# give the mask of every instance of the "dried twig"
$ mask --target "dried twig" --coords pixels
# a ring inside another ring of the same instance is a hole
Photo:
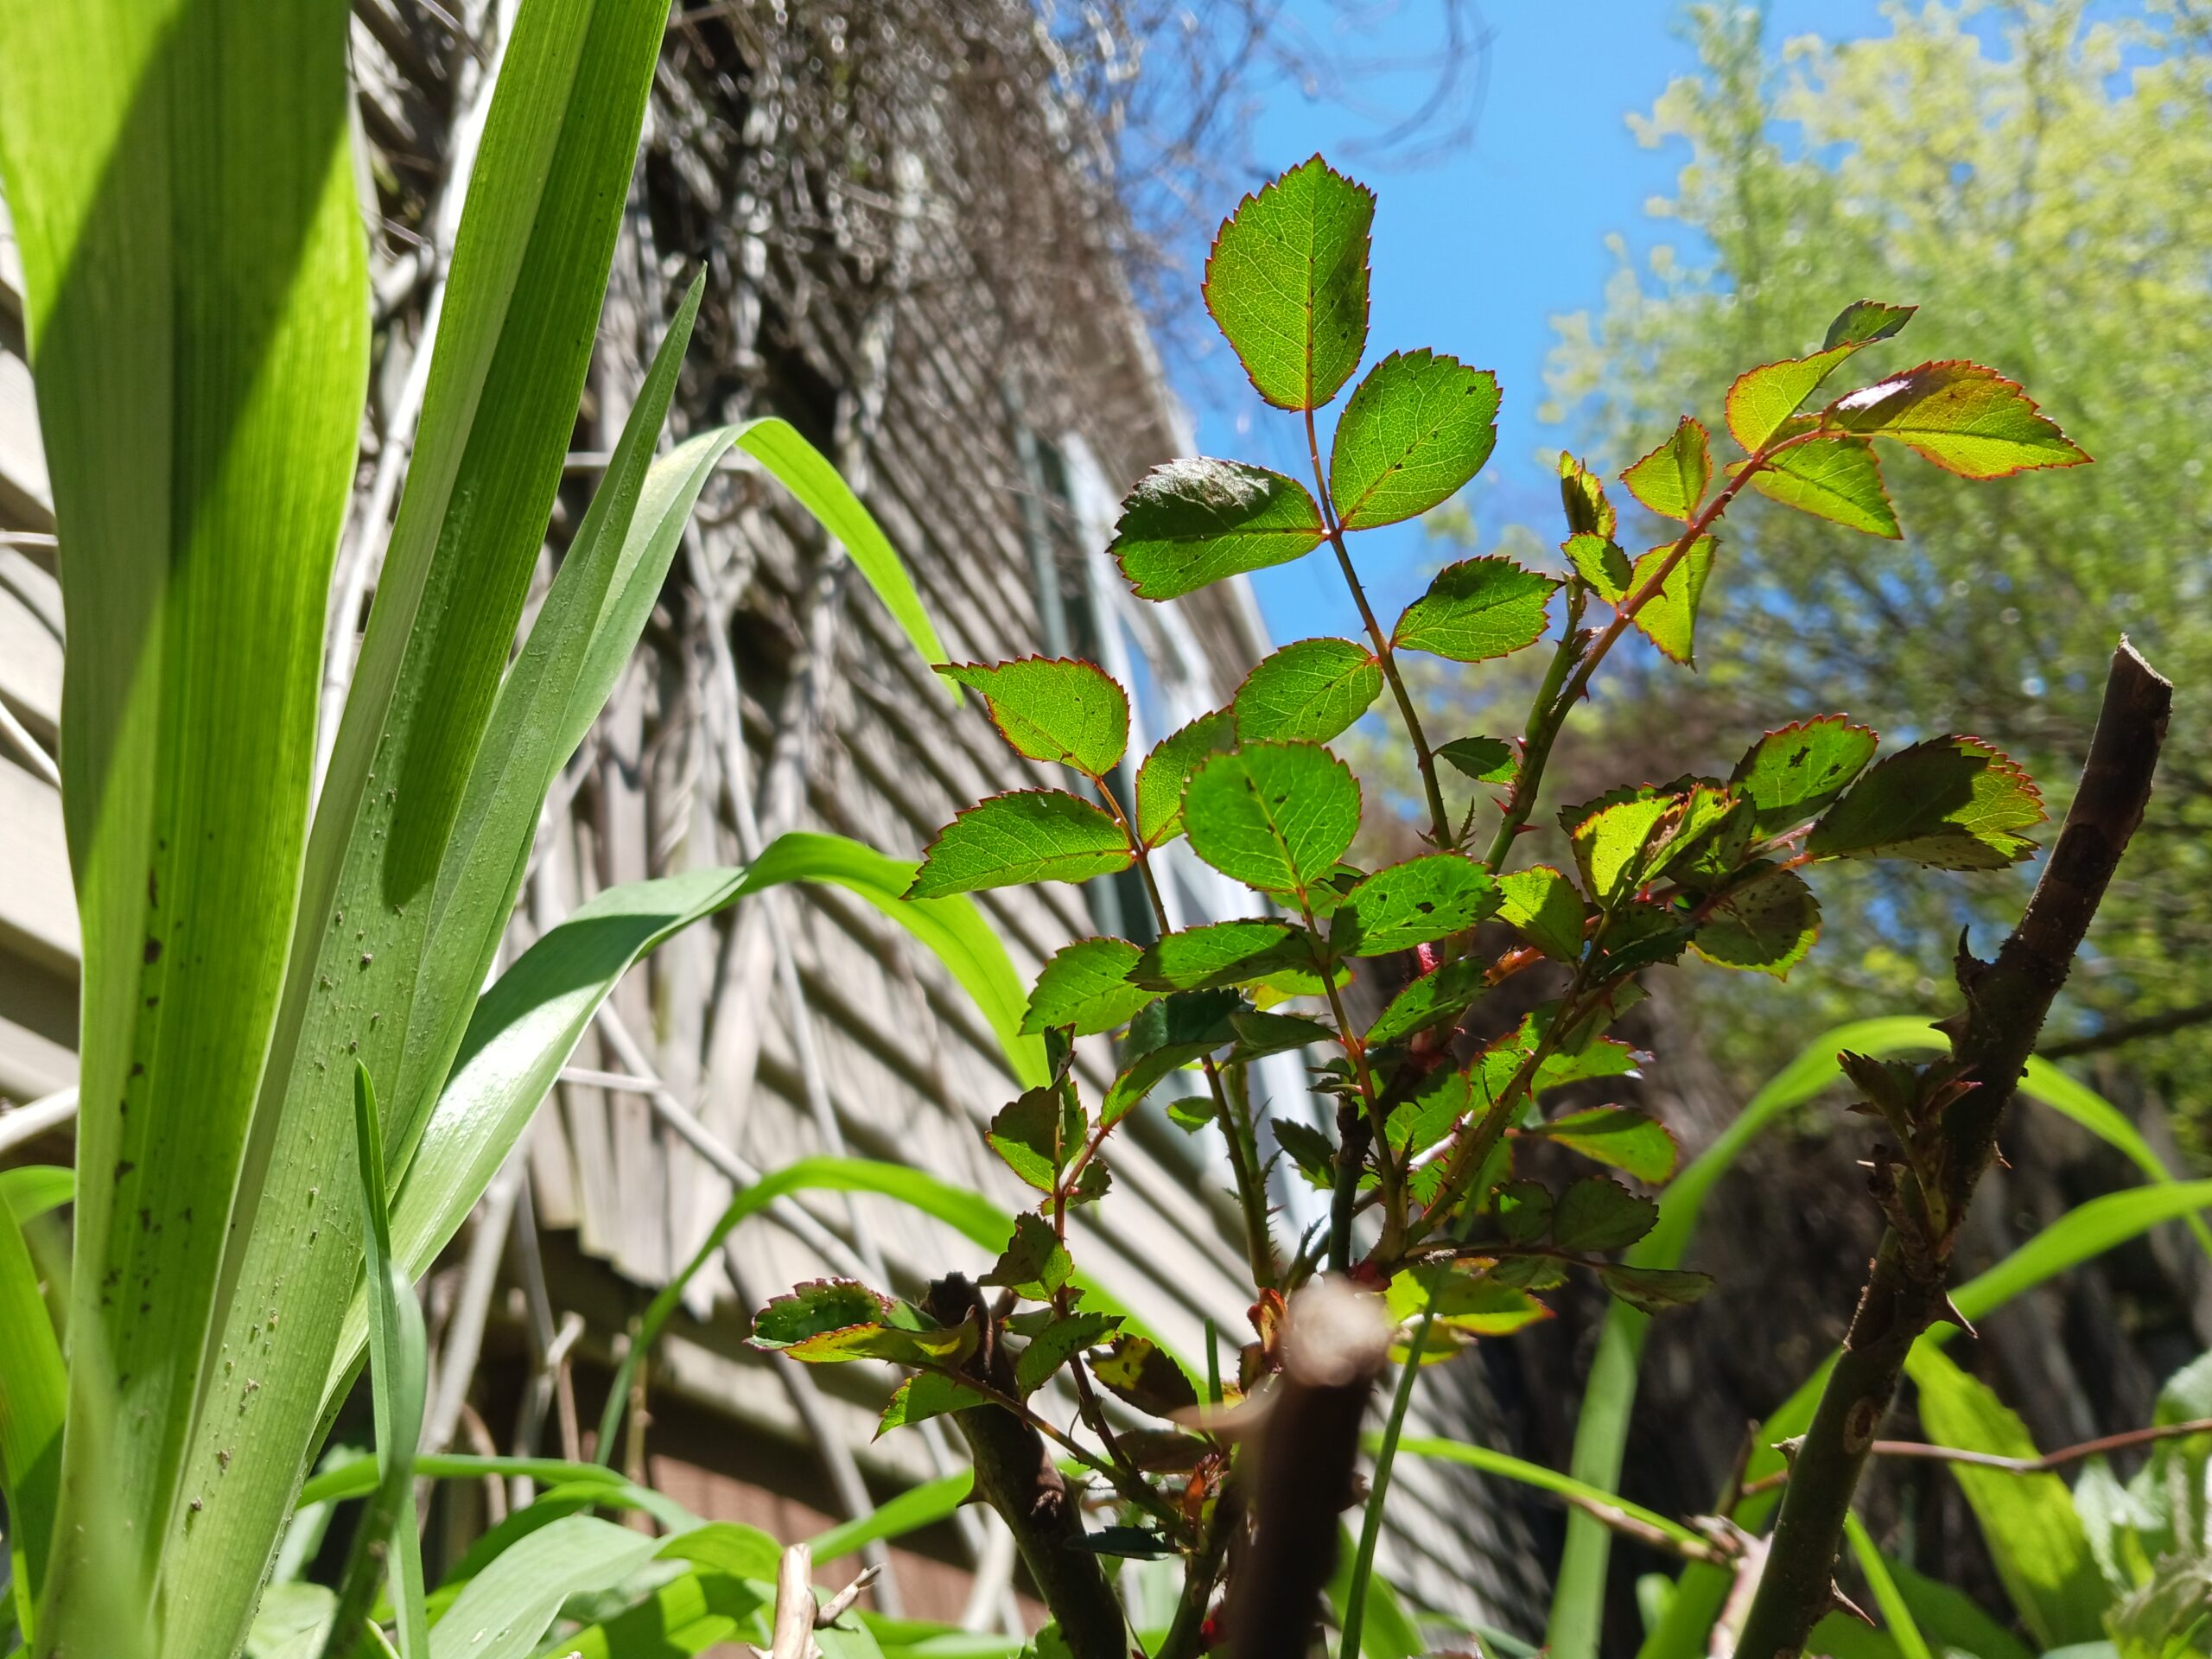
[[[828,1601],[817,1604],[811,1581],[812,1567],[810,1548],[803,1542],[787,1547],[779,1561],[771,1649],[747,1644],[757,1659],[820,1659],[822,1650],[812,1635],[817,1629],[835,1624],[853,1605],[861,1592],[877,1580],[880,1568],[871,1565]]]
[[[2086,1459],[2173,1439],[2212,1433],[2212,1417],[2130,1430],[2094,1439],[2032,1458],[2015,1457],[1919,1442],[1877,1440],[1868,1447],[1870,1456],[1961,1464],[2020,1475],[2050,1472]],[[1745,1497],[1783,1486],[1789,1478],[1787,1468],[1744,1486],[1741,1495]]]

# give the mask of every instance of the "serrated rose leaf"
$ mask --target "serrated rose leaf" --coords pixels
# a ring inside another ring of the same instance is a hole
[[[1781,451],[1749,476],[1750,486],[1774,500],[1866,533],[1894,539],[1902,535],[1869,440],[1847,437],[1820,440]]]
[[[1572,1083],[1592,1078],[1625,1076],[1634,1072],[1637,1065],[1648,1058],[1628,1043],[1599,1036],[1593,1040],[1585,1040],[1580,1049],[1562,1049],[1549,1055],[1540,1064],[1532,1083],[1533,1090],[1539,1093]],[[1524,1045],[1534,1045],[1535,1033],[1530,1027],[1523,1038]]]
[[[1198,717],[1159,743],[1140,766],[1136,783],[1136,828],[1146,847],[1157,848],[1172,839],[1182,830],[1181,798],[1192,771],[1207,756],[1233,748],[1237,740],[1233,715],[1228,710],[1216,710]]]
[[[1113,937],[1077,940],[1061,949],[1046,963],[1032,993],[1021,1030],[1027,1034],[1040,1034],[1049,1028],[1072,1028],[1077,1036],[1108,1032],[1123,1024],[1154,999],[1154,994],[1132,983],[1128,976],[1142,952],[1135,943]]]
[[[1624,552],[1610,537],[1592,533],[1572,535],[1560,547],[1573,570],[1599,599],[1615,605],[1625,595],[1633,579],[1633,569]]]
[[[1769,873],[1749,885],[1714,901],[1690,944],[1697,955],[1719,966],[1783,976],[1806,956],[1819,938],[1821,909],[1812,891],[1794,871]]]
[[[1351,891],[1331,923],[1331,943],[1337,951],[1351,956],[1374,956],[1406,949],[1463,931],[1494,913],[1501,902],[1497,883],[1478,863],[1457,853],[1437,852],[1389,867],[1368,876]]]
[[[1127,1403],[1149,1414],[1164,1418],[1197,1405],[1196,1392],[1188,1376],[1171,1357],[1147,1338],[1125,1335],[1116,1338],[1108,1356],[1093,1363],[1090,1371],[1098,1382]]]
[[[1499,394],[1496,376],[1426,350],[1389,355],[1376,365],[1354,391],[1336,429],[1331,456],[1330,490],[1342,526],[1348,530],[1367,529],[1415,517],[1449,499],[1478,473],[1495,447]]]
[[[1347,729],[1367,710],[1382,689],[1383,677],[1376,658],[1364,648],[1342,639],[1317,639],[1295,642],[1277,650],[1255,667],[1242,683],[1234,699],[1233,710],[1238,739],[1244,742],[1268,740],[1326,741]]]
[[[988,1142],[1022,1181],[1041,1192],[1054,1192],[1061,1172],[1078,1150],[1085,1135],[1085,1119],[1079,1103],[1065,1085],[1049,1084],[1030,1089],[997,1112],[985,1135]]]
[[[1699,1272],[1607,1264],[1599,1268],[1599,1276],[1613,1295],[1645,1313],[1656,1314],[1669,1308],[1694,1303],[1712,1289],[1714,1281],[1708,1275]]]
[[[919,899],[1045,880],[1080,881],[1128,868],[1133,857],[1122,827],[1103,809],[1060,791],[1017,791],[991,798],[958,814],[931,845],[906,897]]]
[[[1554,1210],[1553,1236],[1557,1246],[1568,1250],[1602,1252],[1624,1248],[1645,1236],[1657,1222],[1658,1206],[1654,1200],[1635,1194],[1610,1179],[1592,1175],[1573,1183],[1558,1195]]]
[[[1707,435],[1702,425],[1693,417],[1684,416],[1668,440],[1624,472],[1623,480],[1632,494],[1654,513],[1687,521],[1695,514],[1710,480],[1712,470]]]
[[[1617,512],[1607,499],[1600,479],[1575,456],[1562,451],[1558,466],[1562,502],[1571,536],[1591,534],[1610,540],[1618,527]]]
[[[1808,398],[1839,365],[1861,348],[1863,342],[1840,344],[1802,359],[1785,359],[1751,369],[1737,378],[1726,396],[1725,412],[1730,431],[1745,451],[1756,452],[1770,441]]]
[[[1669,1130],[1646,1114],[1625,1107],[1608,1106],[1568,1114],[1533,1127],[1527,1133],[1557,1141],[1589,1159],[1618,1169],[1637,1179],[1653,1185],[1663,1183],[1673,1176],[1679,1160],[1679,1147]]]
[[[1753,833],[1763,836],[1789,829],[1815,816],[1835,799],[1874,756],[1878,739],[1872,728],[1850,723],[1845,715],[1821,715],[1766,734],[1745,753],[1731,774],[1731,784],[1751,808]]]
[[[1358,365],[1367,334],[1369,234],[1376,200],[1371,191],[1333,171],[1318,154],[1244,200],[1219,231],[1206,263],[1204,293],[1209,309],[1263,399],[1278,407],[1298,411],[1327,404]]]
[[[1236,1039],[1231,1016],[1244,1008],[1243,1000],[1231,989],[1172,994],[1150,1006],[1133,1021],[1122,1045],[1122,1071],[1101,1101],[1100,1122],[1110,1127],[1141,1103],[1161,1080]]]
[[[1832,322],[1822,342],[1824,350],[1843,346],[1863,346],[1891,337],[1899,333],[1918,309],[1912,305],[1892,305],[1865,299],[1848,305]]]
[[[1716,550],[1713,536],[1700,536],[1669,572],[1660,588],[1639,606],[1634,616],[1635,626],[1670,659],[1685,666],[1694,665],[1694,625]],[[1671,545],[1652,549],[1637,560],[1629,592],[1640,592],[1672,550]]]
[[[1620,905],[1607,922],[1596,944],[1602,960],[1600,977],[1614,982],[1649,967],[1677,960],[1688,946],[1694,930],[1674,909],[1638,899]]]
[[[1357,833],[1360,817],[1360,788],[1344,763],[1319,745],[1260,741],[1206,760],[1193,773],[1185,792],[1184,815],[1193,852],[1221,873],[1266,893],[1303,893],[1331,874]]]
[[[1148,472],[1124,501],[1110,550],[1137,595],[1155,601],[1179,597],[1224,578],[1295,560],[1319,544],[1325,532],[1317,505],[1305,486],[1279,473],[1236,461],[1195,457],[1170,461]]]
[[[1545,631],[1549,599],[1560,584],[1501,556],[1488,556],[1455,563],[1437,574],[1427,593],[1404,611],[1393,633],[1395,647],[1419,650],[1458,662],[1474,663],[1504,656],[1534,643]]]
[[[1476,782],[1510,785],[1519,772],[1519,760],[1514,746],[1496,738],[1477,735],[1454,740],[1439,747],[1434,753]]]
[[[1643,885],[1648,864],[1647,851],[1675,817],[1680,806],[1675,797],[1652,792],[1640,792],[1582,815],[1571,828],[1571,843],[1587,895],[1603,906],[1622,891]]]
[[[1419,1318],[1425,1309],[1434,1306],[1436,1324],[1475,1336],[1506,1336],[1552,1316],[1551,1311],[1525,1291],[1462,1268],[1439,1266],[1409,1269],[1393,1276],[1386,1293],[1387,1305],[1402,1323]]]
[[[1033,1211],[1019,1213],[1008,1244],[994,1267],[978,1279],[980,1284],[1007,1288],[1030,1300],[1048,1301],[1074,1274],[1072,1260],[1050,1222]]]
[[[1096,1313],[1078,1313],[1055,1319],[1032,1338],[1015,1362],[1015,1381],[1020,1395],[1026,1398],[1049,1380],[1071,1357],[1109,1340],[1121,1329],[1119,1317]]]
[[[1338,1033],[1322,1022],[1302,1016],[1265,1012],[1240,1013],[1231,1017],[1238,1039],[1227,1057],[1230,1064],[1243,1064],[1275,1053],[1292,1052],[1336,1043]]]
[[[1395,995],[1363,1037],[1368,1046],[1376,1047],[1402,1039],[1419,1032],[1456,1022],[1484,988],[1485,963],[1475,957],[1462,957],[1414,979]]]
[[[1960,475],[1977,479],[1998,478],[2026,469],[2079,465],[2091,459],[2049,420],[2018,384],[1982,365],[1955,360],[1927,363],[1837,400],[1823,416],[1828,424],[1848,432],[1896,439],[1940,467]]]
[[[784,1349],[824,1332],[857,1325],[885,1324],[892,1315],[890,1300],[861,1282],[849,1280],[822,1280],[798,1284],[790,1292],[772,1299],[754,1318],[750,1344],[765,1349]]]
[[[1545,865],[1522,871],[1498,876],[1502,917],[1545,954],[1567,962],[1578,961],[1582,954],[1586,911],[1581,895],[1560,871]]]
[[[912,1426],[950,1413],[989,1403],[989,1397],[974,1387],[941,1372],[924,1371],[912,1376],[900,1384],[882,1412],[874,1438],[880,1439],[894,1427]]]
[[[1535,1244],[1548,1233],[1553,1209],[1553,1193],[1539,1181],[1523,1179],[1504,1183],[1494,1190],[1492,1204],[1501,1233],[1510,1243],[1519,1245]]]
[[[973,1325],[921,1329],[896,1323],[885,1325],[866,1324],[825,1331],[776,1350],[787,1357],[807,1363],[834,1363],[871,1358],[908,1366],[939,1365],[957,1363],[973,1351],[979,1338]]]
[[[1319,1191],[1329,1191],[1333,1183],[1335,1147],[1325,1135],[1313,1126],[1289,1117],[1271,1119],[1270,1127],[1281,1150],[1308,1184]]]
[[[982,694],[995,724],[1011,747],[1027,758],[1072,766],[1096,779],[1114,770],[1127,747],[1129,718],[1128,698],[1121,687],[1095,664],[1076,660],[1031,658],[993,665],[959,664],[939,666],[939,674]]]
[[[1815,858],[1891,857],[1955,870],[1999,868],[2026,857],[2035,847],[2018,832],[2042,822],[2045,815],[2039,791],[2025,772],[2005,754],[1975,738],[1948,735],[1918,743],[1876,764],[1813,826],[1805,848]]]
[[[1197,990],[1248,982],[1290,965],[1310,965],[1314,958],[1312,940],[1303,931],[1278,921],[1255,919],[1217,923],[1165,934],[1143,950],[1130,976],[1137,982],[1155,992]]]

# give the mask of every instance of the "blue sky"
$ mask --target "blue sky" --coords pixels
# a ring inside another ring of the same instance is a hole
[[[1393,349],[1427,346],[1497,372],[1503,389],[1499,443],[1488,467],[1497,505],[1543,512],[1557,498],[1548,467],[1564,434],[1536,420],[1554,315],[1599,307],[1614,261],[1605,238],[1618,232],[1637,256],[1661,240],[1685,247],[1681,226],[1646,216],[1647,199],[1669,193],[1686,148],[1641,149],[1628,129],[1628,112],[1646,111],[1670,79],[1696,67],[1668,0],[1492,0],[1481,10],[1491,36],[1487,90],[1471,137],[1448,156],[1414,169],[1378,168],[1350,159],[1346,168],[1377,190],[1369,361]],[[1297,417],[1266,409],[1239,377],[1187,361],[1168,365],[1198,416],[1203,451],[1272,464],[1302,478],[1309,472]],[[1363,127],[1357,118],[1285,85],[1268,90],[1255,119],[1254,148],[1263,166],[1280,170],[1319,149],[1336,157]],[[1278,641],[1345,630],[1350,613],[1332,562],[1318,555],[1255,577],[1270,628]],[[1363,535],[1353,547],[1377,611],[1387,620],[1421,590],[1435,556],[1415,525]],[[1769,41],[1817,31],[1833,38],[1886,32],[1877,0],[1770,0]],[[1436,38],[1435,14],[1427,0],[1399,0],[1361,10],[1357,50],[1370,57],[1418,54]],[[1293,0],[1290,10],[1318,32],[1339,22],[1325,0]],[[1498,527],[1478,512],[1485,540]]]

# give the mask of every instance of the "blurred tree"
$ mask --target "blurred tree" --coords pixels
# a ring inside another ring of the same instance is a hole
[[[1866,359],[1876,374],[1933,356],[1974,358],[2031,384],[2100,464],[1971,492],[1902,455],[1885,464],[1908,538],[1885,542],[1756,500],[1733,514],[1700,626],[1700,678],[1655,663],[1637,696],[1611,699],[1609,741],[1643,747],[1655,770],[1729,762],[1701,744],[1752,709],[1847,710],[1898,739],[1924,729],[1980,731],[2023,757],[2056,797],[2069,787],[2085,751],[2113,637],[2125,629],[2181,690],[2152,822],[2114,890],[2052,1038],[2109,1044],[2161,1016],[2180,1028],[2133,1052],[2151,1080],[2203,1110],[2212,1096],[2177,1086],[2212,1057],[2212,512],[2202,399],[2212,371],[2212,9],[2155,0],[2145,6],[1932,4],[1891,10],[1889,35],[1839,43],[1798,38],[1772,50],[1756,9],[1699,5],[1687,16],[1703,70],[1675,82],[1634,127],[1644,143],[1688,143],[1676,194],[1649,207],[1684,226],[1683,245],[1620,264],[1599,315],[1563,317],[1550,377],[1555,414],[1613,470],[1649,449],[1690,409],[1713,421],[1736,368],[1806,351],[1841,305],[1862,296],[1920,305],[1915,327]],[[1827,1015],[1916,1006],[1937,988],[1961,924],[2013,909],[2031,871],[1961,885],[1866,879],[1829,902],[1830,946],[1791,988],[1790,1032]],[[1758,988],[1706,986],[1726,1053],[1761,1064],[1778,1027]]]

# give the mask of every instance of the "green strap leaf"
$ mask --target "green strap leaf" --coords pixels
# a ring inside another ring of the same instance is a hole
[[[1318,154],[1244,200],[1220,230],[1207,260],[1204,292],[1210,310],[1263,399],[1280,408],[1304,410],[1327,404],[1357,366],[1364,346],[1368,321],[1368,253],[1375,198],[1370,190],[1338,174]]]
[[[1675,1520],[1559,1471],[1489,1448],[1442,1437],[1408,1437],[1399,1440],[1399,1453],[1448,1462],[1510,1480],[1561,1497],[1614,1510],[1678,1542],[1691,1545],[1700,1541],[1697,1535]],[[1371,1451],[1380,1437],[1370,1434],[1367,1440]]]
[[[1349,768],[1325,749],[1313,744],[1259,742],[1208,760],[1194,772],[1185,793],[1185,816],[1193,852],[1221,873],[1266,893],[1303,893],[1331,873],[1350,847],[1360,821],[1361,791]]]
[[[1901,1659],[1934,1659],[1934,1656],[1885,1559],[1855,1513],[1847,1511],[1845,1517],[1846,1533],[1853,1555],[1868,1581],[1884,1623],[1898,1648]]]
[[[389,1550],[386,1579],[396,1618],[400,1659],[423,1659],[430,1652],[414,1493],[413,1459],[421,1436],[427,1386],[427,1340],[411,1279],[393,1256],[387,1211],[383,1134],[370,1075],[365,1065],[354,1067],[357,1185],[365,1217],[365,1273],[378,1483],[362,1525],[369,1541],[383,1540]],[[375,1560],[374,1541],[364,1557],[357,1542],[357,1559]],[[346,1599],[341,1596],[337,1616],[348,1618]]]
[[[0,1171],[0,1210],[10,1214],[19,1227],[73,1200],[75,1191],[75,1172],[72,1167],[50,1166],[22,1166]]]
[[[1771,499],[1869,534],[1897,540],[1902,533],[1870,442],[1865,439],[1836,438],[1817,441],[1781,451],[1749,475],[1750,486]]]
[[[1452,497],[1477,474],[1495,447],[1499,393],[1495,376],[1425,349],[1382,358],[1356,388],[1336,429],[1331,455],[1330,490],[1340,523],[1345,530],[1368,529],[1416,517]]]
[[[12,1192],[10,1205],[0,1205],[0,1493],[6,1502],[16,1624],[28,1643],[35,1627],[34,1599],[44,1581],[58,1500],[67,1380],[54,1329],[41,1292],[40,1277],[21,1230],[24,1219],[15,1209]]]
[[[1871,857],[1903,859],[1945,869],[1993,869],[2018,861],[2033,852],[2035,844],[2017,832],[2044,822],[2046,815],[2038,790],[2023,769],[2003,753],[1976,738],[1949,736],[1924,741],[1885,759],[1866,772],[1813,827],[1805,848],[1815,858]]]
[[[1395,628],[1392,643],[1395,647],[1423,651],[1456,662],[1474,663],[1504,656],[1534,643],[1545,632],[1549,599],[1560,584],[1501,556],[1487,556],[1456,563],[1438,573],[1426,594],[1406,609]]]
[[[1109,550],[1138,596],[1155,601],[1178,597],[1230,576],[1295,560],[1319,545],[1325,533],[1318,506],[1304,486],[1280,474],[1240,462],[1197,457],[1174,461],[1149,471],[1124,501]]]
[[[1136,783],[1136,823],[1139,835],[1147,849],[1163,845],[1182,832],[1182,797],[1191,772],[1208,756],[1235,747],[1237,734],[1232,713],[1219,709],[1198,717],[1160,742],[1140,766]]]
[[[1847,432],[1894,438],[1948,471],[1972,479],[1995,479],[2028,469],[2080,465],[2090,461],[2015,383],[1980,365],[1955,360],[1927,363],[1839,399],[1822,416],[1827,423]]]
[[[1667,441],[1628,468],[1622,475],[1624,485],[1648,509],[1662,516],[1688,521],[1694,516],[1710,480],[1712,469],[1707,435],[1700,423],[1686,415]]]
[[[993,665],[959,664],[939,668],[944,678],[982,692],[997,729],[1014,751],[1034,760],[1071,766],[1097,779],[1117,767],[1128,742],[1129,709],[1126,694],[1103,671],[1085,661],[1031,658]]]
[[[1326,742],[1351,727],[1369,709],[1382,689],[1383,677],[1375,657],[1364,648],[1343,639],[1317,639],[1296,642],[1277,650],[1255,666],[1241,684],[1232,704],[1237,734],[1242,741],[1272,740]]]
[[[569,1597],[611,1589],[655,1555],[662,1541],[587,1515],[571,1515],[556,1520],[523,1538],[472,1579],[435,1629],[428,1649],[432,1659],[529,1659]]]
[[[1049,880],[1077,882],[1127,868],[1134,858],[1122,825],[1103,809],[1059,790],[1014,791],[988,798],[960,812],[931,844],[907,893],[909,898],[927,899]]]

